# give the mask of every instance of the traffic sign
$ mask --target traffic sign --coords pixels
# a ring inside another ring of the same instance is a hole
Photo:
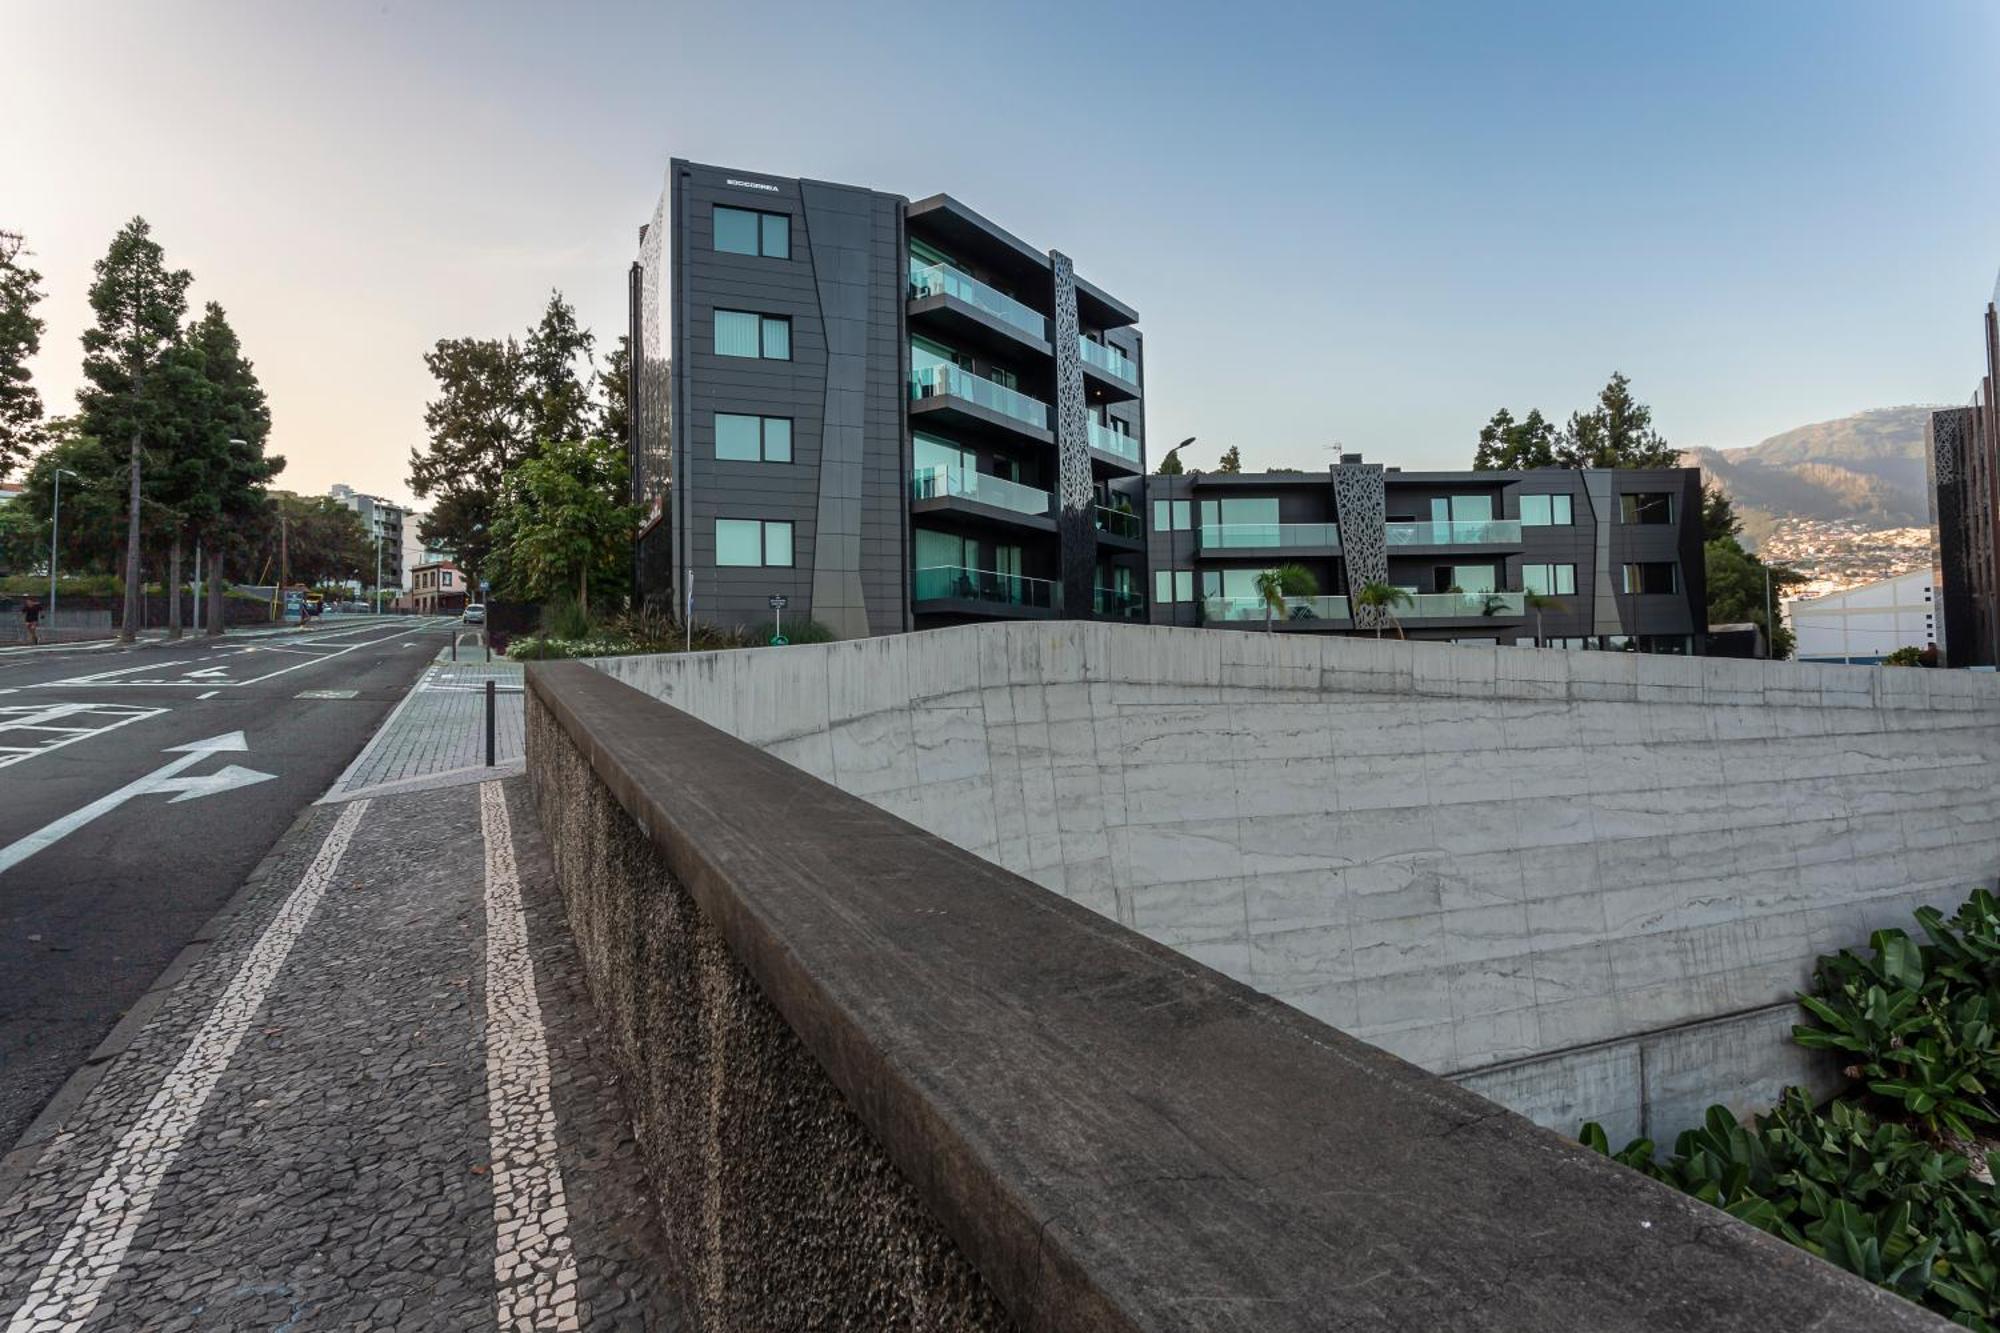
[[[780,611],[786,608],[788,604],[788,599],[785,595],[774,594],[769,597],[768,604],[771,610]]]
[[[487,594],[490,590],[490,581],[482,578],[479,582],[479,590],[482,595]]]

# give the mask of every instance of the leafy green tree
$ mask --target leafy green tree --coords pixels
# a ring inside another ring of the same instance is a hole
[[[531,600],[551,600],[574,588],[579,609],[587,615],[592,578],[600,585],[621,580],[639,511],[624,500],[628,492],[627,456],[620,442],[595,438],[551,442],[510,474],[494,530],[493,566],[497,583]]]
[[[1481,430],[1473,466],[1477,470],[1526,470],[1558,466],[1556,459],[1558,436],[1557,428],[1536,409],[1530,411],[1525,419],[1516,421],[1510,412],[1503,408],[1497,412]]]
[[[232,562],[248,560],[262,529],[267,527],[270,509],[266,486],[285,467],[285,458],[266,452],[272,421],[264,391],[221,305],[211,302],[186,336],[204,358],[204,373],[216,393],[207,447],[216,499],[205,526],[196,529],[208,559],[208,635],[223,633],[223,579]]]
[[[553,293],[542,317],[524,340],[443,339],[424,357],[439,391],[426,408],[427,445],[412,452],[410,484],[418,498],[435,500],[419,529],[424,541],[453,549],[469,580],[481,577],[490,554],[504,479],[548,441],[583,439],[603,424],[603,410],[594,401],[579,366],[587,367],[594,336],[577,325],[574,312],[559,293]]]
[[[1162,460],[1157,469],[1156,475],[1178,476],[1184,474],[1185,470],[1177,450],[1170,451]]]
[[[1414,605],[1413,599],[1408,592],[1384,581],[1372,581],[1365,584],[1353,594],[1353,604],[1371,612],[1377,639],[1381,637],[1383,621],[1387,620],[1395,626],[1399,639],[1407,637],[1394,613],[1396,607]]]
[[[1782,567],[1768,567],[1770,615],[1776,624],[1768,623],[1766,615],[1766,565],[1754,554],[1744,550],[1735,536],[1724,536],[1706,541],[1704,553],[1708,601],[1707,614],[1709,624],[1754,623],[1764,629],[1772,659],[1790,658],[1795,644],[1795,636],[1783,623],[1782,599],[1785,588],[1808,582],[1807,576]]]
[[[1259,572],[1254,581],[1257,594],[1266,607],[1266,633],[1273,631],[1275,618],[1286,613],[1288,597],[1310,598],[1318,594],[1319,586],[1316,578],[1308,568],[1296,563],[1290,563]]]
[[[42,439],[43,406],[27,363],[39,350],[45,322],[34,314],[34,307],[43,297],[40,274],[22,262],[25,242],[19,234],[0,230],[0,479],[4,479],[13,467],[25,461]]]
[[[374,546],[371,533],[359,515],[330,496],[305,497],[284,490],[269,492],[275,518],[282,519],[282,531],[273,530],[273,535],[284,542],[285,572],[291,581],[316,586],[357,578],[374,568]]]
[[[1718,483],[1704,482],[1701,493],[1704,540],[1712,540],[1722,537],[1740,537],[1743,523],[1733,510],[1733,503]]]
[[[1221,454],[1216,471],[1225,474],[1240,474],[1242,470],[1242,464],[1239,447],[1232,446]]]
[[[147,384],[170,348],[179,342],[190,272],[167,269],[162,249],[144,219],[136,216],[115,236],[105,257],[97,262],[89,299],[96,323],[83,334],[85,387],[79,395],[85,432],[101,440],[127,442],[128,502],[125,562],[125,605],[119,637],[129,642],[135,635],[140,611],[142,456],[147,438],[157,430],[158,400],[147,397]]]
[[[112,574],[122,509],[120,497],[122,474],[119,460],[95,438],[82,433],[76,418],[57,418],[48,423],[49,443],[22,477],[23,493],[6,507],[30,517],[42,533],[37,565],[47,560],[46,542],[54,497],[56,469],[66,472],[62,485],[58,559],[63,574]]]
[[[1669,468],[1678,466],[1679,452],[1652,427],[1652,410],[1633,396],[1627,377],[1615,371],[1592,409],[1572,414],[1556,450],[1558,465],[1569,468]]]
[[[598,434],[603,438],[625,444],[630,440],[630,349],[628,336],[621,335],[609,353],[597,376],[597,385],[603,397],[604,403]]]

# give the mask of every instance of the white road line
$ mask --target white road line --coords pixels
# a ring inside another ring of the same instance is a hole
[[[325,892],[370,802],[360,800],[343,812],[300,881],[250,951],[227,988],[140,1116],[121,1138],[111,1158],[88,1192],[79,1213],[35,1280],[26,1299],[7,1326],[8,1333],[72,1333],[84,1326],[118,1271],[167,1171],[196,1125],[199,1115]]]
[[[548,1051],[536,989],[505,796],[499,782],[481,784],[480,809],[485,852],[487,930],[485,983],[488,1095],[491,1173],[496,1220],[495,1269],[498,1327],[507,1333],[578,1329],[575,1262],[567,1229],[566,1195],[557,1158]]]
[[[10,752],[9,757],[0,758],[0,767],[5,767],[103,733],[169,711],[163,707],[142,707],[118,704],[53,703],[45,705],[11,705],[0,707],[0,732],[41,731],[67,734],[65,738],[30,747],[0,747]],[[84,714],[93,714],[115,719],[94,727],[64,727],[49,725],[60,718],[73,717]]]
[[[220,690],[211,690],[196,696],[197,700],[205,700],[214,697]]]
[[[308,656],[306,660],[261,675],[240,680],[220,681],[213,679],[160,679],[124,680],[114,679],[137,671],[156,669],[163,664],[153,664],[55,681],[39,683],[29,688],[52,688],[66,686],[102,686],[133,685],[198,688],[206,685],[221,684],[230,687],[241,687],[262,682],[293,671],[309,667],[359,649],[393,641],[401,636],[394,635],[378,639],[346,644],[327,653]]]

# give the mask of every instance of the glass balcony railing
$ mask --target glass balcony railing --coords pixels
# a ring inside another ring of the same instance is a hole
[[[1097,505],[1096,510],[1096,527],[1100,530],[1122,537],[1137,540],[1144,536],[1140,517],[1134,512]]]
[[[1081,355],[1086,363],[1135,387],[1139,381],[1136,365],[1119,350],[1079,335],[1078,342]]]
[[[947,363],[913,368],[911,398],[918,400],[942,396],[957,397],[997,412],[1040,430],[1049,429],[1049,409],[1047,404],[952,364]]]
[[[910,265],[909,280],[910,300],[943,294],[964,301],[1037,339],[1047,339],[1047,320],[1041,313],[961,271],[946,264],[923,265],[913,260]]]
[[[1145,618],[1145,599],[1141,593],[1098,587],[1093,592],[1093,614],[1140,621]]]
[[[957,497],[1027,515],[1042,516],[1049,512],[1051,497],[1049,492],[1022,485],[993,475],[946,467],[918,469],[912,476],[912,498],[921,500]]]
[[[1431,520],[1429,521],[1393,522],[1385,525],[1387,545],[1391,547],[1472,544],[1515,544],[1521,541],[1521,526],[1518,520],[1453,521]]]
[[[1294,622],[1321,620],[1347,620],[1350,616],[1348,597],[1341,596],[1316,596],[1312,597],[1287,597],[1284,611],[1271,610],[1272,619]],[[1203,600],[1203,614],[1205,623],[1248,622],[1264,622],[1268,610],[1265,601],[1258,597],[1238,597],[1210,596]]]
[[[1285,524],[1281,523],[1240,523],[1236,524],[1203,524],[1200,529],[1202,549],[1209,550],[1237,548],[1334,547],[1338,545],[1337,525],[1329,523]]]
[[[1412,594],[1410,604],[1399,604],[1388,608],[1392,615],[1402,619],[1461,617],[1519,617],[1525,615],[1524,593],[1516,591]]]
[[[915,569],[913,577],[913,602],[948,599],[980,602],[1000,605],[1052,610],[1061,610],[1061,585],[1049,580],[959,566],[935,566]]]
[[[1121,432],[1113,430],[1092,419],[1088,422],[1088,447],[1138,463],[1139,458],[1139,446],[1137,440]]]

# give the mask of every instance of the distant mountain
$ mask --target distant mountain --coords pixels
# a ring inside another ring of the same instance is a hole
[[[1926,423],[1933,407],[1914,405],[1870,410],[1836,420],[1807,425],[1773,436],[1752,447],[1722,450],[1699,448],[1683,451],[1683,464],[1699,467],[1732,498],[1751,543],[1759,543],[1784,519],[1849,520],[1873,529],[1926,526],[1929,508],[1922,450]]]

